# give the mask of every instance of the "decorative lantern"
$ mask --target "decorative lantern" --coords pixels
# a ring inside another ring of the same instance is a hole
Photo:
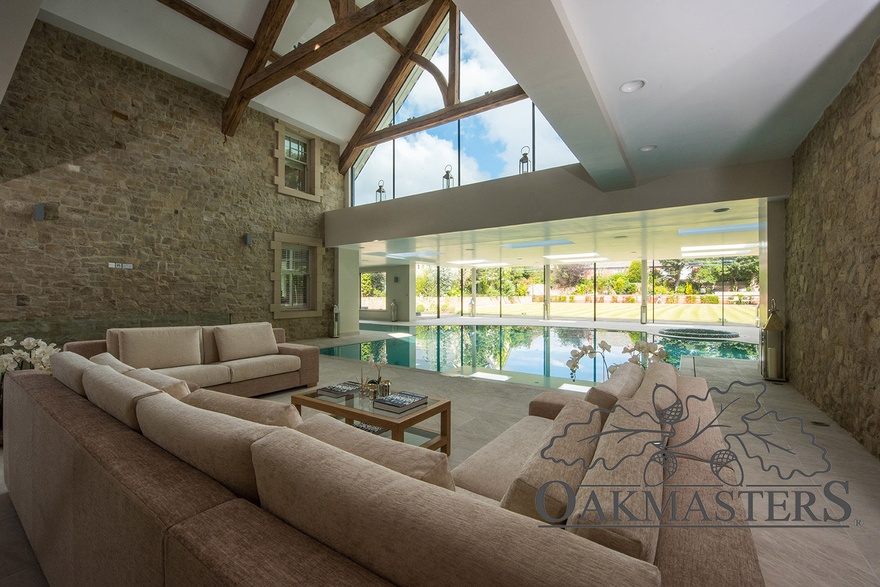
[[[451,172],[452,170],[452,166],[448,164],[445,168],[445,173],[442,179],[442,189],[450,189],[453,185],[453,176]]]
[[[384,188],[384,180],[379,180],[378,185],[376,192],[376,202],[384,201],[386,192]]]
[[[775,299],[771,299],[767,322],[761,330],[760,363],[762,375],[765,380],[774,381],[786,381],[785,352],[785,328],[784,323],[776,307]]]
[[[530,149],[528,146],[524,146],[521,151],[522,155],[521,159],[519,161],[519,173],[521,174],[531,172],[530,165],[529,155]]]

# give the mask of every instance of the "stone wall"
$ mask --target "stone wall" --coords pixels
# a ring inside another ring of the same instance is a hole
[[[880,45],[876,45],[856,74],[831,105],[795,153],[793,191],[786,208],[786,286],[789,376],[797,388],[855,437],[874,455],[880,456],[880,280],[880,204],[878,190],[880,175]]]
[[[275,231],[323,239],[323,211],[343,207],[343,179],[337,171],[338,146],[324,141],[319,170],[324,201],[317,203],[275,193],[274,183],[276,137],[271,118],[249,108],[235,136],[225,140],[219,128],[225,98],[49,25],[37,21],[0,108],[0,242],[4,248],[0,268],[0,336],[37,336],[53,342],[102,337],[106,327],[117,326],[271,321],[273,255],[269,245]],[[329,331],[330,312],[323,307],[323,317],[274,321],[287,330],[289,339],[323,336]],[[323,296],[326,305],[333,301],[334,255],[324,255]],[[35,203],[48,203],[46,221],[32,220]],[[132,269],[108,269],[108,263],[132,264]],[[242,242],[246,232],[254,236],[251,247]]]

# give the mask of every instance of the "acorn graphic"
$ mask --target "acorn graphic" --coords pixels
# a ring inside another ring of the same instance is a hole
[[[661,424],[674,425],[683,419],[684,405],[673,389],[661,384],[657,384],[653,391],[652,398],[657,416]]]
[[[643,475],[643,479],[645,486],[650,487],[656,486],[661,484],[668,480],[677,470],[678,464],[678,459],[674,453],[664,450],[660,450],[652,455],[644,469]],[[654,472],[658,466],[662,469],[662,474],[659,481],[653,481]]]
[[[738,486],[742,484],[744,477],[743,470],[736,454],[728,449],[723,449],[715,452],[710,458],[709,463],[713,474],[720,480],[727,485]],[[721,476],[721,470],[726,467],[733,472],[734,482],[729,482]]]

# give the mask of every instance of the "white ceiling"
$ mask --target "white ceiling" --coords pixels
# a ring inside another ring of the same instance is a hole
[[[724,3],[718,0],[610,1],[550,0],[458,0],[458,5],[601,187],[614,190],[649,178],[694,168],[752,162],[789,157],[850,78],[880,35],[880,2],[876,0],[745,0]],[[620,85],[635,78],[647,81],[643,90],[628,94],[619,91]],[[645,145],[658,145],[649,153],[638,150]]]
[[[657,3],[640,0],[458,0],[459,7],[534,101],[600,189],[608,191],[640,185],[650,179],[698,168],[706,168],[790,157],[869,52],[880,32],[880,0],[666,0]],[[154,0],[42,0],[40,18],[224,95],[230,91],[246,51]],[[636,250],[626,238],[612,244],[609,235],[620,231],[639,236],[645,251],[678,250],[686,244],[670,229],[712,220],[711,210],[677,208],[674,215],[650,213],[522,225],[501,230],[460,232],[439,236],[364,244],[362,259],[371,263],[377,252],[441,249],[447,260],[469,251],[467,243],[493,242],[497,261],[520,262],[525,250],[504,250],[500,244],[582,234],[577,247],[615,258]],[[254,100],[252,106],[344,146],[363,115],[294,77]],[[398,56],[376,36],[367,37],[309,70],[363,102],[370,105]],[[281,54],[333,23],[328,0],[297,0],[275,48]],[[255,32],[268,0],[189,0],[202,9],[249,36]],[[423,8],[385,27],[399,40],[406,42],[427,8]],[[620,84],[635,79],[646,80],[645,88],[632,94],[619,91]],[[735,206],[735,215],[757,217],[757,199],[748,210]],[[735,241],[755,243],[756,234]],[[658,145],[652,152],[639,151],[644,145]]]

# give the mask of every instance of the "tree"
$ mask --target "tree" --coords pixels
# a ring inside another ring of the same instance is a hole
[[[642,265],[641,260],[633,260],[630,264],[627,273],[629,281],[634,284],[640,284],[642,280]]]
[[[671,287],[673,291],[677,291],[680,283],[682,273],[687,264],[687,262],[681,259],[667,259],[659,261],[661,262],[663,278],[667,285]]]
[[[575,288],[582,280],[587,279],[592,280],[593,264],[565,264],[552,267],[551,280],[554,287],[561,288]]]
[[[740,257],[735,257],[731,259],[725,259],[725,274],[726,280],[734,283],[734,286],[741,283],[750,284],[757,282],[759,270],[759,260],[758,256],[744,256]]]

